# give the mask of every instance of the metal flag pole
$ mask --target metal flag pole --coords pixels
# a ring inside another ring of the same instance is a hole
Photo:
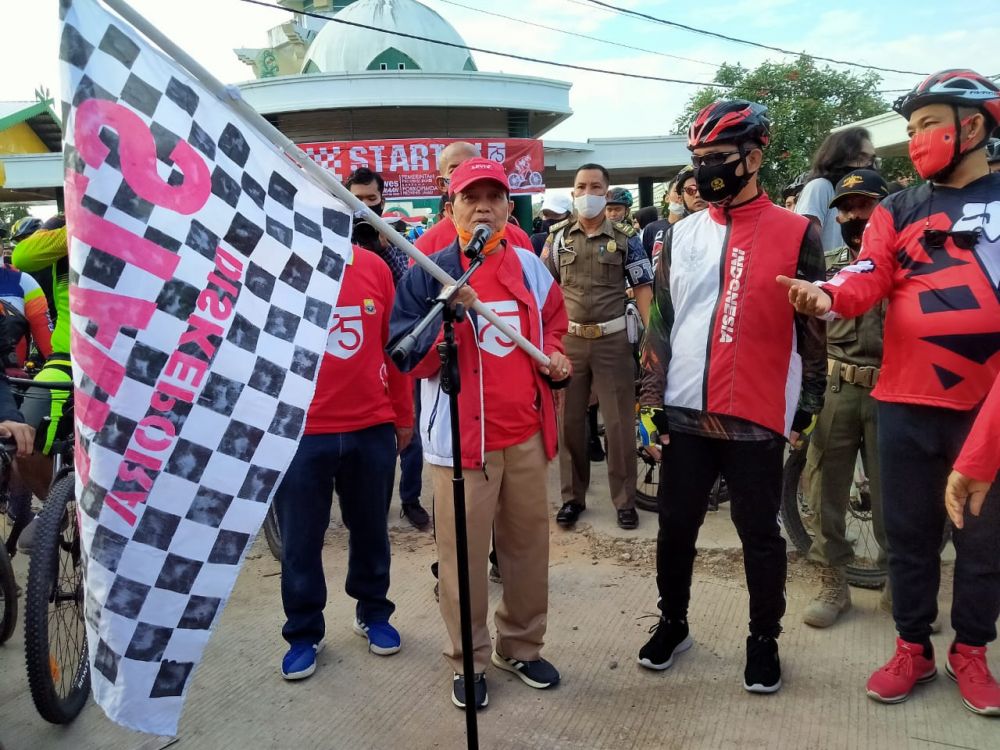
[[[434,263],[346,188],[327,170],[319,166],[292,141],[246,102],[237,87],[225,85],[123,0],[101,0],[109,7],[132,25],[195,78],[231,110],[254,127],[307,174],[313,181],[349,206],[356,213],[361,215],[424,270],[445,286],[452,285],[456,282],[450,275]],[[549,365],[549,357],[522,335],[508,325],[490,309],[477,300],[472,307],[476,313],[483,316],[541,365]]]

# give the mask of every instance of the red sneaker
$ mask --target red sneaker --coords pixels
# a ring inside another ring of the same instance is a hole
[[[985,647],[974,647],[955,642],[949,651],[946,669],[947,674],[957,682],[965,706],[972,712],[983,715],[1000,715],[1000,686],[989,671]]]
[[[897,649],[895,655],[869,678],[866,689],[867,695],[874,700],[889,704],[899,703],[906,700],[917,683],[923,683],[935,679],[937,672],[934,660],[924,656],[924,649],[922,645],[907,642],[901,638],[897,638]]]

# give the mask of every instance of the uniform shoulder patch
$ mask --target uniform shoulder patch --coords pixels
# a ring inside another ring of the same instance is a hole
[[[553,225],[549,229],[549,234],[552,234],[568,226],[572,222],[572,218],[567,218]]]
[[[621,222],[614,222],[613,227],[618,231],[624,234],[630,238],[636,235],[637,233],[635,229],[632,225]]]

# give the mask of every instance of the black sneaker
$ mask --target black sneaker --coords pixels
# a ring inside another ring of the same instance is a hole
[[[497,668],[516,674],[525,684],[537,689],[545,689],[558,684],[560,680],[559,672],[553,665],[546,660],[541,658],[531,661],[525,661],[504,657],[494,650],[490,660]]]
[[[617,511],[617,518],[619,527],[625,530],[632,530],[637,528],[639,524],[639,517],[635,508],[625,508]]]
[[[652,670],[662,671],[672,667],[674,656],[687,650],[692,646],[693,642],[689,634],[688,624],[684,621],[667,620],[661,617],[650,629],[652,636],[640,650],[638,658],[639,665]]]
[[[744,675],[744,687],[747,691],[767,694],[777,692],[781,686],[781,672],[777,641],[772,637],[750,635],[747,639],[747,662]]]
[[[563,527],[570,527],[574,525],[585,508],[577,503],[567,502],[560,509],[557,514],[556,519],[558,524]]]
[[[418,501],[402,504],[401,509],[400,517],[406,517],[414,527],[420,530],[426,529],[430,524],[430,516]]]
[[[476,709],[482,709],[488,705],[488,698],[487,685],[484,673],[477,673],[474,678],[474,687],[475,693]],[[462,709],[466,708],[465,697],[465,680],[463,675],[455,673],[453,677],[453,682],[452,701],[454,705]]]

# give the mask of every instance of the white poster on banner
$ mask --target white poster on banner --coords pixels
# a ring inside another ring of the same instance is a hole
[[[63,0],[60,54],[65,141],[65,191],[71,274],[72,342],[77,422],[77,493],[86,566],[85,607],[94,696],[111,720],[150,733],[174,735],[192,677],[302,432],[350,244],[351,215],[268,142],[132,28],[92,0]]]

